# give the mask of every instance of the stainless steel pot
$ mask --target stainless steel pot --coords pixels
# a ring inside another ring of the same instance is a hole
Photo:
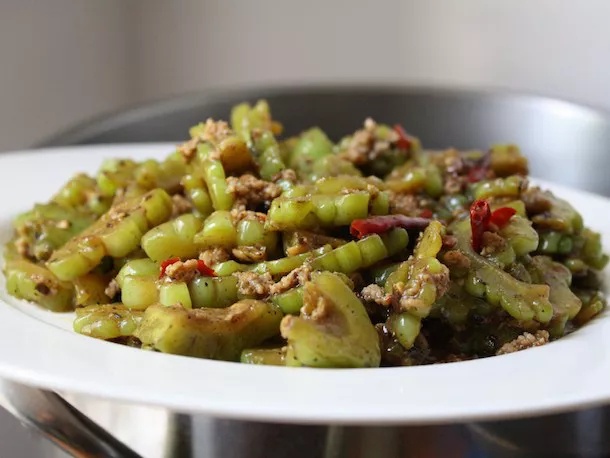
[[[282,120],[289,134],[311,125],[322,125],[334,139],[354,130],[367,115],[388,123],[399,122],[430,147],[485,148],[495,142],[516,142],[529,157],[533,176],[610,196],[610,181],[606,176],[610,166],[610,117],[598,111],[555,99],[487,91],[455,90],[403,87],[377,87],[315,86],[307,87],[206,92],[148,104],[88,122],[48,140],[44,146],[79,144],[153,141],[181,141],[189,126],[208,117],[226,118],[232,105],[244,100],[269,99],[275,118]],[[454,457],[512,456],[610,456],[610,440],[604,433],[610,424],[610,409],[605,407],[531,419],[519,419],[471,424],[428,426],[343,427],[339,425],[283,425],[218,419],[195,415],[185,415],[156,408],[115,403],[66,393],[62,396],[4,381],[2,404],[24,422],[40,430],[64,451],[79,456],[95,456],[266,457],[408,457],[431,456]]]

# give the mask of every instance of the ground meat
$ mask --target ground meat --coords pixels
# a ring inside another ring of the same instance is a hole
[[[458,250],[451,250],[446,252],[443,256],[443,263],[451,268],[465,269],[469,269],[470,265],[470,261],[468,257]]]
[[[260,274],[246,271],[247,272],[235,272],[233,275],[237,278],[238,290],[239,294],[247,296],[265,297],[269,295],[269,290],[274,283],[272,278],[269,273]]]
[[[485,231],[482,237],[482,249],[481,254],[486,255],[492,254],[500,252],[506,248],[507,244],[506,240],[501,236],[495,232]]]
[[[400,311],[407,311],[426,307],[422,300],[418,297],[424,285],[433,284],[436,288],[436,295],[437,299],[443,296],[448,289],[450,282],[449,269],[443,265],[441,273],[435,274],[430,274],[428,267],[417,273],[414,279],[409,281],[409,286],[402,282],[395,284],[392,299],[392,306]],[[410,279],[413,275],[411,270],[409,274]]]
[[[177,216],[190,212],[193,208],[191,202],[183,196],[179,194],[173,194],[172,197],[172,217],[174,218]]]
[[[377,124],[373,119],[367,118],[364,123],[364,128],[355,132],[349,141],[346,149],[340,153],[340,156],[356,165],[364,165],[376,159],[381,155],[393,147],[393,146],[399,139],[399,135],[395,131],[391,131],[386,139],[379,138],[376,134]]]
[[[247,207],[255,207],[262,203],[269,202],[280,195],[282,191],[280,187],[274,183],[257,178],[250,174],[245,174],[238,177],[227,177],[228,191],[234,194],[237,205],[243,205]]]
[[[390,213],[393,214],[397,213],[402,214],[408,216],[418,216],[420,212],[418,205],[418,201],[415,195],[408,194],[404,194],[400,193],[390,192]]]
[[[178,261],[167,266],[165,270],[165,277],[173,281],[182,282],[188,282],[200,275],[198,267],[198,259],[190,259],[186,261]]]
[[[234,224],[236,225],[243,220],[252,221],[257,220],[263,224],[266,220],[266,214],[264,213],[247,210],[241,206],[237,208],[233,208],[230,213]]]
[[[116,279],[112,279],[104,291],[105,295],[109,298],[111,299],[115,297],[118,292],[120,291],[120,287]]]
[[[305,282],[310,280],[312,269],[308,263],[306,263],[295,269],[283,277],[276,283],[270,287],[270,294],[279,294],[295,287],[303,285]]]
[[[388,307],[392,302],[392,294],[386,293],[383,288],[376,284],[370,284],[362,289],[361,294],[362,299],[368,302],[373,302],[380,305],[384,307]]]
[[[204,261],[207,266],[212,266],[218,263],[226,261],[230,259],[230,253],[226,250],[217,246],[216,248],[209,249],[204,251],[199,255],[199,259]]]
[[[550,336],[547,330],[539,330],[534,334],[525,332],[517,337],[517,338],[503,345],[495,354],[499,355],[511,353],[529,348],[541,346],[549,342]]]
[[[202,132],[193,138],[179,146],[178,149],[187,162],[190,162],[196,154],[198,144],[202,142],[209,142],[213,144],[218,144],[232,134],[232,132],[228,124],[224,121],[216,121],[210,118],[208,118],[205,123]],[[218,151],[211,152],[211,159],[219,160],[219,156]]]
[[[240,261],[245,262],[258,262],[262,261],[266,259],[266,246],[239,246],[233,249],[232,252],[233,256]]]
[[[445,235],[443,236],[442,237],[442,247],[448,249],[452,249],[456,246],[457,242],[457,238],[453,235]]]
[[[446,173],[451,174],[459,174],[463,171],[464,167],[464,162],[461,155],[459,151],[454,149],[449,149],[443,153],[443,166]]]
[[[461,193],[465,183],[463,178],[455,175],[446,175],[444,182],[444,190],[446,194],[457,194]]]
[[[282,180],[288,181],[294,183],[296,183],[297,179],[297,175],[295,171],[292,169],[285,169],[283,170],[272,177],[272,181],[275,182]]]
[[[185,142],[178,146],[178,150],[182,156],[183,156],[187,163],[191,161],[194,157],[196,153],[199,141],[197,138],[193,138]]]

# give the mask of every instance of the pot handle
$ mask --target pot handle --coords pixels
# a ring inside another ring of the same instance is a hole
[[[54,392],[32,387],[11,381],[3,379],[0,382],[0,405],[12,414],[26,426],[40,433],[61,449],[72,456],[82,458],[141,458],[141,456],[79,411]]]

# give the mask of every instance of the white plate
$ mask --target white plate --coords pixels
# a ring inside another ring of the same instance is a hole
[[[575,333],[545,346],[503,356],[459,363],[400,368],[336,370],[302,369],[257,366],[197,359],[138,350],[78,335],[71,330],[72,314],[56,314],[8,296],[3,276],[0,281],[0,376],[51,389],[92,395],[98,397],[165,406],[174,410],[248,419],[280,421],[339,423],[424,423],[496,418],[546,413],[610,402],[610,315],[606,313]],[[0,240],[3,244],[11,234],[10,222],[15,215],[30,208],[36,202],[44,202],[73,174],[79,171],[94,172],[105,157],[163,157],[173,146],[156,144],[62,148],[51,151],[0,154]],[[601,197],[552,185],[558,195],[571,201],[582,213],[587,224],[610,241],[610,201]]]

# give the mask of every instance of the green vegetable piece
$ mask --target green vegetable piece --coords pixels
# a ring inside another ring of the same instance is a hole
[[[107,275],[105,275],[94,273],[90,273],[77,278],[73,282],[75,292],[74,297],[74,302],[76,307],[81,307],[93,305],[108,304],[112,298],[108,297],[105,291],[110,280]]]
[[[332,154],[333,144],[321,129],[315,127],[301,134],[289,158],[289,166],[295,170],[299,176],[305,178],[313,172],[312,164],[325,156]]]
[[[532,277],[532,280],[538,283],[549,285],[550,289],[549,299],[553,307],[553,317],[549,324],[549,330],[553,336],[557,337],[564,334],[566,324],[569,319],[573,319],[578,313],[582,306],[581,300],[574,294],[570,288],[572,277],[571,273],[568,268],[546,256],[533,256],[531,262],[527,267]]]
[[[553,308],[549,299],[550,289],[548,285],[536,284],[528,284],[520,281],[495,266],[488,260],[474,252],[471,246],[471,236],[469,220],[458,221],[453,226],[453,232],[458,240],[458,248],[469,258],[471,265],[471,272],[479,282],[485,286],[485,297],[491,304],[499,305],[514,318],[525,321],[534,319],[541,323],[547,323],[553,318]]]
[[[201,164],[201,169],[203,176],[205,182],[215,210],[229,210],[232,206],[234,201],[234,197],[232,193],[228,192],[228,187],[226,181],[226,174],[220,159],[214,159],[212,153],[213,149],[210,143],[205,143],[198,146],[198,158]]]
[[[141,259],[136,259],[130,260],[123,265],[116,277],[116,279],[120,287],[123,287],[123,281],[126,276],[143,276],[157,278],[160,273],[160,267],[158,263],[146,258]]]
[[[305,283],[303,297],[304,305],[299,316],[286,315],[281,322],[281,334],[288,342],[286,358],[286,366],[332,367],[377,367],[380,363],[380,352],[379,339],[363,305],[351,289],[336,275],[325,271],[312,276],[312,281]]]
[[[492,180],[485,180],[472,184],[472,189],[475,199],[485,199],[503,197],[518,198],[520,195],[526,180],[517,174],[506,178],[499,178]]]
[[[314,182],[325,177],[350,176],[361,176],[362,174],[359,169],[356,168],[353,163],[337,155],[329,154],[318,159],[313,162],[309,176],[309,181]]]
[[[258,273],[263,273],[267,272],[273,275],[283,275],[299,267],[307,261],[314,259],[331,251],[331,248],[328,244],[318,249],[305,253],[299,255],[286,257],[275,260],[258,263],[251,267],[251,270]]]
[[[73,295],[74,291],[71,283],[62,281],[56,277],[54,274],[44,267],[25,260],[9,261],[4,267],[4,273],[6,277],[6,288],[9,294],[18,298],[34,302],[50,310],[58,312],[73,310]]]
[[[548,201],[550,207],[545,211],[532,215],[531,219],[535,228],[544,231],[554,231],[561,232],[565,234],[576,234],[582,231],[583,227],[583,223],[582,216],[566,201],[555,196],[549,191],[541,193],[544,199]],[[527,207],[528,194],[526,191],[524,198]]]
[[[203,248],[208,247],[221,247],[229,249],[236,246],[237,238],[237,233],[230,212],[222,210],[223,211],[216,211],[209,216],[204,222],[203,229],[194,236],[194,243]]]
[[[162,283],[159,286],[159,303],[166,306],[180,305],[186,309],[192,309],[192,304],[189,289],[185,282],[170,281],[172,282]]]
[[[406,349],[410,349],[413,345],[415,340],[419,334],[421,327],[421,319],[407,312],[392,315],[387,321],[386,325],[388,329],[396,338],[399,343]]]
[[[238,296],[237,279],[231,275],[224,277],[198,277],[188,283],[188,288],[193,308],[223,308],[229,306],[238,301]]]
[[[133,311],[129,309],[121,304],[107,304],[103,305],[94,305],[76,309],[76,317],[73,324],[74,331],[81,334],[100,339],[106,340],[132,336],[136,329],[141,318],[141,312]]]
[[[157,277],[149,276],[125,275],[122,280],[121,291],[121,297],[122,303],[130,309],[135,310],[144,310],[151,305],[159,302],[159,289]]]
[[[199,248],[194,241],[195,235],[202,229],[203,225],[202,220],[192,214],[184,214],[172,220],[155,227],[142,236],[141,244],[148,257],[157,262],[174,257],[187,258],[192,258],[197,256],[199,252]]]
[[[225,308],[199,308],[187,310],[179,306],[166,306],[154,305],[148,308],[135,335],[141,340],[143,347],[174,354],[219,360],[238,361],[243,350],[255,346],[276,335],[283,314],[273,306],[261,301],[246,299]]]
[[[257,159],[259,166],[259,173],[262,179],[270,181],[278,174],[286,168],[280,153],[280,148],[272,132],[270,131],[263,131],[255,140],[254,145],[259,154]]]
[[[276,295],[271,298],[272,303],[279,307],[280,310],[285,314],[298,315],[303,304],[303,287],[297,287]]]
[[[493,145],[490,150],[490,165],[496,176],[501,177],[507,177],[513,175],[528,175],[528,161],[521,153],[520,149],[517,145],[511,144],[502,144],[500,145]]]
[[[514,215],[504,227],[500,228],[499,233],[502,237],[504,237],[513,250],[516,256],[523,256],[531,252],[535,251],[539,244],[539,235],[533,228],[531,222],[525,218],[517,215]]]

